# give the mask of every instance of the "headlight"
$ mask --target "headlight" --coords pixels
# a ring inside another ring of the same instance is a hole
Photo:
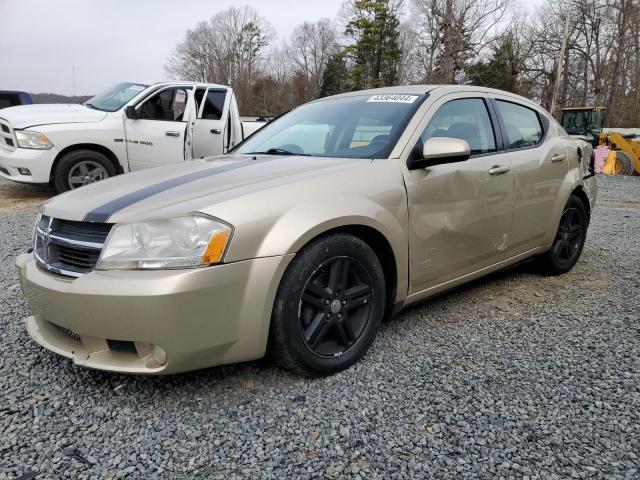
[[[209,265],[221,262],[231,236],[232,228],[228,225],[205,216],[190,215],[182,217],[154,220],[139,223],[125,224],[116,224],[109,235],[96,266],[97,270],[140,269],[164,269],[189,268]]]
[[[17,139],[18,146],[22,148],[47,150],[53,147],[52,143],[49,140],[45,135],[39,132],[34,131],[22,130],[15,130],[16,139]]]

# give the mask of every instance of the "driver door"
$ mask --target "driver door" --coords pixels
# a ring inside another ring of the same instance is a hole
[[[137,119],[124,118],[125,135],[130,169],[134,171],[184,161],[186,145],[187,127],[192,101],[192,88],[187,86],[174,86],[165,88],[153,94],[136,107]]]
[[[512,227],[514,180],[509,154],[501,150],[501,142],[495,128],[495,117],[484,94],[447,95],[433,105],[427,113],[428,121],[420,136],[415,151],[421,152],[425,141],[434,137],[452,137],[467,141],[471,149],[471,158],[465,161],[438,164],[422,169],[405,171],[409,210],[410,293],[417,293],[464,276],[499,262],[505,258]]]

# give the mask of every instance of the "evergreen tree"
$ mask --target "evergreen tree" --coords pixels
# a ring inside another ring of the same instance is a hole
[[[373,88],[393,85],[397,82],[398,68],[402,53],[399,43],[399,20],[392,10],[390,0],[353,0],[352,8],[355,13],[347,24],[345,34],[355,40],[353,44],[347,47],[346,52],[353,61],[353,66],[350,77],[351,88],[355,90],[366,88]]]
[[[320,97],[324,97],[337,94],[342,93],[348,90],[348,78],[349,74],[343,53],[338,53],[331,56],[323,73],[320,91]]]
[[[499,89],[515,93],[519,93],[519,86],[518,81],[519,73],[519,60],[515,51],[512,37],[507,37],[494,48],[491,57],[486,61],[480,61],[471,66],[469,73],[470,81],[475,85]]]

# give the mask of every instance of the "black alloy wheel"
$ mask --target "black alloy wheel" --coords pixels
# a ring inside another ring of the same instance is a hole
[[[301,296],[298,316],[300,331],[309,350],[321,357],[330,358],[342,355],[358,342],[371,318],[373,294],[370,277],[364,268],[355,258],[343,256],[333,258],[323,263],[312,275],[307,282]]]
[[[551,275],[558,275],[566,273],[571,270],[578,260],[584,247],[589,222],[589,218],[587,210],[581,198],[572,194],[564,208],[554,240],[549,251],[539,257],[538,263],[544,273]]]
[[[583,234],[583,225],[581,216],[576,208],[567,208],[564,212],[561,218],[555,241],[553,245],[552,252],[559,265],[563,266],[568,265],[574,262],[581,246]]]
[[[362,358],[374,341],[383,318],[386,299],[385,275],[379,259],[371,247],[360,238],[344,233],[334,233],[316,239],[300,250],[291,261],[282,278],[275,298],[270,327],[268,352],[279,364],[292,371],[307,376],[329,375],[347,368]]]

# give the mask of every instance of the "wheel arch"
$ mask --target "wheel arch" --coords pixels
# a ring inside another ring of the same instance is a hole
[[[572,191],[571,195],[574,195],[580,199],[584,205],[585,208],[587,212],[588,217],[590,220],[591,214],[591,208],[589,199],[585,191],[582,186],[578,186]]]
[[[320,232],[316,232],[313,236],[305,238],[304,242],[295,250],[299,251],[303,249],[311,243],[321,238],[334,234],[342,233],[351,235],[365,242],[374,252],[380,261],[385,279],[386,300],[385,311],[385,319],[390,317],[402,306],[397,304],[396,300],[398,292],[398,261],[395,253],[390,241],[380,230],[369,225],[352,223],[328,228]]]
[[[56,170],[57,166],[65,155],[71,152],[79,150],[93,150],[106,156],[113,165],[118,173],[120,174],[124,173],[122,166],[114,152],[108,148],[102,145],[93,143],[80,143],[78,144],[70,145],[59,152],[54,160],[50,174],[50,182],[52,182],[55,170]]]

